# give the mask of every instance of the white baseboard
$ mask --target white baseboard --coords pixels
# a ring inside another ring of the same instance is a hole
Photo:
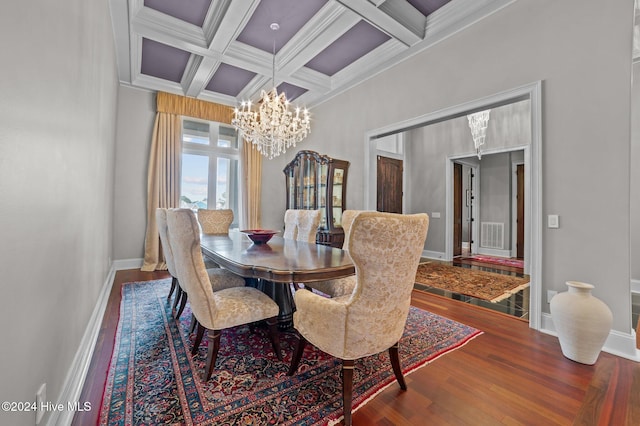
[[[479,247],[478,250],[478,254],[492,256],[502,257],[509,258],[511,253],[510,250],[505,250],[488,248],[484,247]]]
[[[422,255],[422,257],[439,260],[445,260],[445,253],[443,252],[439,252],[427,250],[423,250]]]
[[[78,349],[75,355],[70,368],[67,374],[60,394],[57,400],[58,404],[62,406],[67,407],[68,402],[78,402],[82,404],[86,401],[79,401],[99,333],[109,297],[112,288],[116,270],[112,264],[104,283],[101,289],[95,306],[86,328]],[[71,425],[75,412],[72,410],[63,410],[61,411],[53,410],[46,423],[48,426]],[[99,407],[90,408],[96,411]]]
[[[116,271],[122,270],[133,269],[140,269],[144,263],[144,259],[140,258],[136,258],[132,259],[128,259],[116,260],[113,262],[113,266]]]
[[[602,351],[631,360],[636,362],[640,362],[640,351],[636,347],[636,338],[635,331],[632,330],[631,333],[625,333],[615,330],[611,330],[602,350]],[[541,322],[541,332],[558,337],[550,313],[542,313]]]

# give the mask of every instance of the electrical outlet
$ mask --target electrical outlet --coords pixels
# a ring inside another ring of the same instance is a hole
[[[43,408],[46,403],[46,383],[43,383],[38,390],[36,394],[36,425],[38,425],[42,419],[44,412]]]

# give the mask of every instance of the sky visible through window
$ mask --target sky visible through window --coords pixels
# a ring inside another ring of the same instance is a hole
[[[207,208],[208,194],[209,157],[203,155],[183,154],[182,161],[182,195],[187,198],[193,203],[196,203],[198,208]],[[224,196],[226,199],[228,169],[229,165],[229,161],[224,159],[219,159],[218,163],[216,185],[216,196],[219,202]],[[220,208],[216,203],[210,208]]]

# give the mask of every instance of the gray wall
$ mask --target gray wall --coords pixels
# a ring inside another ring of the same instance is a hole
[[[631,262],[631,278],[640,282],[640,63],[636,63],[633,67],[632,111],[631,177]]]
[[[48,400],[56,402],[109,271],[112,252],[113,193],[117,82],[113,36],[107,1],[62,0],[57,2],[4,2],[0,16],[0,47],[4,60],[0,73],[0,212],[0,257],[2,304],[0,315],[2,349],[0,353],[0,400],[5,401],[33,401],[40,384],[46,382]],[[0,424],[35,425],[35,413],[10,413],[1,411]]]
[[[116,154],[115,185],[114,230],[114,259],[138,259],[144,257],[144,242],[146,227],[146,215],[148,160],[155,118],[156,104],[156,98],[154,93],[121,86],[119,90],[118,105],[118,120]]]
[[[613,329],[625,332],[631,331],[630,292],[630,223],[629,202],[630,180],[630,98],[633,1],[608,2],[572,0],[519,0],[473,26],[313,109],[312,134],[297,148],[311,149],[351,161],[347,201],[350,209],[364,206],[364,134],[369,131],[537,81],[543,80],[542,119],[543,215],[560,214],[560,229],[543,229],[542,255],[542,295],[548,289],[564,291],[566,280],[582,280],[596,285],[594,294],[610,306],[614,314]],[[296,154],[294,149],[281,158],[266,162],[263,171],[263,227],[279,226],[284,210],[284,180],[281,169]],[[616,213],[616,220],[603,221]]]

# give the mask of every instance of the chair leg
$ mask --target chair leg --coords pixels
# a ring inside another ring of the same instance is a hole
[[[193,334],[195,330],[198,323],[197,319],[196,319],[194,314],[192,313],[191,319],[190,328],[189,334]]]
[[[168,301],[171,297],[177,286],[177,278],[173,277],[172,278],[172,282],[170,291],[167,297],[167,299]]]
[[[207,360],[205,368],[204,381],[208,381],[212,374],[213,368],[214,370],[220,344],[221,330],[208,330],[207,334],[208,336],[209,342]]]
[[[298,334],[299,338],[298,343],[292,357],[290,368],[287,374],[290,376],[294,375],[297,370],[305,348],[307,341],[302,335]]]
[[[279,334],[277,329],[278,317],[273,317],[266,320],[266,322],[269,328],[269,336],[275,353],[278,359],[282,362],[282,355],[279,338]]]
[[[180,306],[176,314],[175,320],[176,319],[177,321],[180,317],[185,307],[188,297],[187,293],[183,291],[182,290],[180,301]]]
[[[399,358],[398,347],[397,341],[393,346],[388,349],[391,362],[394,373],[397,380],[402,390],[406,390],[407,388],[402,371]]]
[[[172,309],[172,313],[173,311],[175,316],[176,309],[181,298],[183,292],[180,286],[178,284],[178,286],[176,289],[176,294],[173,305]]]
[[[198,349],[203,337],[205,329],[200,323],[196,321],[197,323],[196,327],[197,329],[196,337],[195,338],[191,353],[192,355],[196,355]]]
[[[343,368],[342,366],[343,380],[343,400],[344,422],[344,426],[351,426],[352,422],[352,402],[353,384],[354,362],[353,360],[342,360]]]

